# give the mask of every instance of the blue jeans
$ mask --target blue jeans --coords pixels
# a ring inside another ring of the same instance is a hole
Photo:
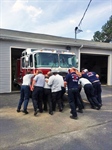
[[[26,111],[27,111],[28,101],[29,103],[30,91],[30,87],[25,85],[23,85],[22,84],[21,89],[20,93],[21,91],[20,95],[20,99],[18,104],[18,108],[16,109],[20,110],[23,103],[24,102],[23,110]]]

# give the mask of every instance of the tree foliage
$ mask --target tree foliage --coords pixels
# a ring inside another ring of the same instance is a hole
[[[112,41],[112,16],[111,16],[105,25],[102,26],[102,29],[100,33],[100,31],[96,31],[94,34],[93,39],[95,41],[101,42],[105,42],[108,43]]]

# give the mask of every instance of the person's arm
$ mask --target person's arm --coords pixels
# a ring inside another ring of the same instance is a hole
[[[49,79],[47,77],[46,79],[45,77],[45,81],[47,84]]]
[[[76,73],[80,78],[82,75],[82,73],[77,70],[76,69]]]
[[[32,92],[34,88],[34,86],[38,78],[38,75],[36,75],[33,79],[31,87]]]
[[[34,76],[35,75],[31,75],[31,79],[29,80],[31,80],[30,85],[30,89],[32,92],[32,84]]]
[[[31,87],[31,91],[33,91],[35,83],[37,82],[33,79],[33,81]]]
[[[66,89],[67,84],[66,80],[65,82],[64,80],[64,86]]]
[[[69,74],[67,74],[64,80],[64,87],[66,88],[69,76]]]

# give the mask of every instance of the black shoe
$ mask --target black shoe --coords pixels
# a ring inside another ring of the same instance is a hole
[[[78,110],[77,111],[77,112],[82,113],[84,112],[82,111],[84,110],[80,109]]]
[[[96,107],[95,106],[91,106],[92,109],[96,109]]]
[[[59,108],[59,112],[62,112],[63,111],[62,107],[60,110]]]
[[[101,108],[103,105],[104,104],[101,104]]]
[[[26,114],[30,113],[27,111],[25,111],[23,110],[22,112]]]
[[[18,114],[20,111],[20,109],[17,109]]]
[[[98,110],[100,110],[101,109],[101,105],[96,108]]]
[[[49,111],[47,110],[49,109],[44,109],[45,112]]]
[[[53,115],[53,112],[49,112],[50,115]]]
[[[78,119],[77,115],[76,117],[72,115],[72,116],[69,117],[72,119],[78,120],[76,119]]]
[[[40,113],[43,113],[43,110],[39,110]]]
[[[39,109],[38,109],[34,112],[34,116],[36,116],[39,111]]]

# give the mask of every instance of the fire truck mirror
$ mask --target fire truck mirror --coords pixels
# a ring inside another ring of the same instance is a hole
[[[28,56],[26,56],[25,59],[26,62],[30,61],[29,60]]]
[[[78,59],[78,58],[76,58],[76,67],[78,67],[78,62],[79,64]]]
[[[29,63],[29,57],[27,55],[25,58],[25,67],[28,67]]]

